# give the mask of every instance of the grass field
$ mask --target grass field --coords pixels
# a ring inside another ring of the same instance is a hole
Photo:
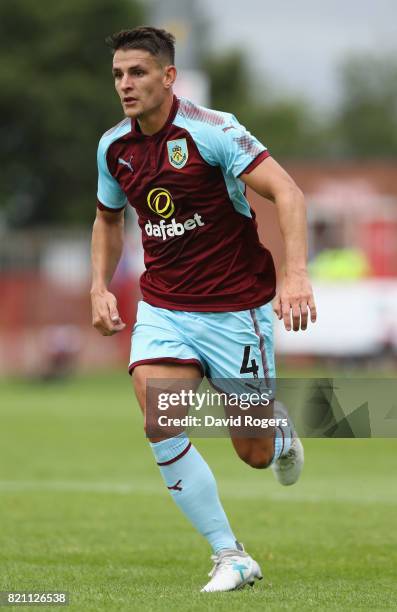
[[[266,578],[252,589],[225,594],[199,594],[211,566],[208,547],[180,514],[164,487],[142,432],[141,418],[132,394],[128,378],[124,373],[80,378],[68,382],[51,384],[11,382],[1,383],[0,476],[0,590],[69,590],[72,609],[84,611],[166,610],[170,612],[186,610],[366,610],[397,609],[397,486],[397,440],[306,440],[306,468],[298,486],[283,489],[274,481],[272,473],[250,469],[235,457],[228,440],[197,440],[197,445],[214,469],[227,513],[237,535],[261,565]]]

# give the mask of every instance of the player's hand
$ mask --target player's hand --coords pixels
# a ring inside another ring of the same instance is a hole
[[[317,315],[313,292],[310,281],[306,272],[300,272],[288,275],[286,274],[281,284],[281,287],[273,302],[273,309],[279,320],[283,319],[285,328],[288,332],[292,329],[295,331],[306,330],[308,321],[308,308],[310,312],[310,318],[312,323],[316,322]],[[292,315],[292,327],[291,324],[291,313]]]
[[[92,316],[92,324],[103,336],[110,336],[121,331],[127,326],[121,319],[117,309],[117,301],[115,296],[110,292],[106,290],[91,290]]]

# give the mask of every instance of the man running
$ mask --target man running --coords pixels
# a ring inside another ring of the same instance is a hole
[[[127,202],[135,208],[142,233],[146,269],[140,281],[143,300],[139,303],[129,366],[140,407],[146,413],[146,379],[174,379],[192,381],[202,378],[275,378],[271,299],[275,299],[273,308],[288,330],[306,329],[309,315],[314,323],[316,310],[306,266],[306,223],[304,197],[291,178],[269,154],[266,148],[229,114],[204,108],[172,94],[176,75],[173,35],[153,27],[139,27],[112,35],[108,40],[113,52],[113,76],[126,118],[103,135],[98,146],[98,201],[92,241],[93,279],[91,293],[94,326],[104,335],[113,335],[125,327],[118,313],[116,299],[108,288],[122,252],[124,209]],[[223,509],[211,469],[184,433],[168,438],[150,438],[152,450],[166,484],[177,505],[212,547],[215,565],[202,591],[226,591],[240,588],[262,577],[258,563],[248,555],[236,538]],[[275,428],[272,437],[231,438],[238,457],[256,469],[271,466],[282,485],[294,484],[303,466],[303,447],[291,425]],[[259,241],[254,213],[245,196],[246,185],[275,203],[285,244],[285,275],[280,292],[275,296],[275,271],[271,254]]]

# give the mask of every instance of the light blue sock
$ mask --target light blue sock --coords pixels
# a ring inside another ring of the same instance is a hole
[[[287,454],[290,448],[291,444],[291,429],[289,426],[285,427],[281,426],[277,426],[275,429],[274,440],[274,455],[272,461],[273,464],[279,457]]]
[[[272,461],[273,464],[278,458],[287,454],[291,446],[293,432],[294,430],[286,408],[282,403],[276,401],[274,407],[274,418],[283,419],[287,419],[288,423],[286,426],[280,424],[275,427],[274,440],[274,455]]]
[[[236,548],[236,540],[219,499],[216,482],[211,469],[184,433],[175,437],[156,443],[150,443],[165,483],[176,503],[199,532],[207,539],[215,553],[226,548]]]

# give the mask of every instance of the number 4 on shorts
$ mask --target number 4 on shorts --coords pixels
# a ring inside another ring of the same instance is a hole
[[[249,366],[250,350],[250,346],[248,345],[244,347],[244,353],[242,363],[240,370],[240,374],[248,374],[252,373],[254,378],[258,378],[258,372],[259,368],[255,359],[251,359]]]

